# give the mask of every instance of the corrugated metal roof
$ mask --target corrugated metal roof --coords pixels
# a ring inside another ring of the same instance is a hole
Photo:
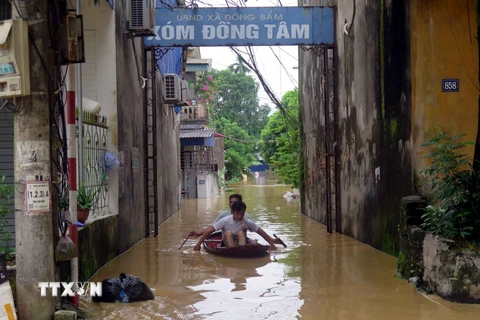
[[[210,58],[204,58],[206,59],[198,58],[193,58],[189,57],[188,59],[187,57],[187,64],[206,64],[211,65],[212,63],[212,59]]]
[[[212,128],[207,128],[209,129],[188,130],[181,130],[180,133],[180,138],[206,138],[211,137],[214,133],[214,129]]]

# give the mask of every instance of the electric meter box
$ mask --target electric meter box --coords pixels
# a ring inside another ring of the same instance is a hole
[[[18,19],[0,21],[0,97],[7,98],[25,96],[30,95],[30,74],[29,51],[28,26],[28,22]]]

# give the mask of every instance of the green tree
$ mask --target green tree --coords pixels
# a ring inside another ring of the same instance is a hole
[[[235,122],[229,120],[224,118],[215,121],[214,124],[218,132],[225,134],[225,149],[226,151],[225,156],[226,180],[229,180],[240,177],[241,173],[254,161],[253,151],[254,153],[254,143],[245,143],[252,140],[252,139],[244,129]]]
[[[261,129],[268,123],[269,105],[259,105],[258,93],[259,85],[251,75],[241,59],[224,70],[214,70],[202,74],[197,83],[197,93],[199,93],[199,102],[206,106],[216,132],[224,134],[225,138],[226,179],[230,180],[239,177],[244,170],[255,161],[254,153],[258,152],[256,143],[260,138]]]
[[[259,105],[258,93],[259,87],[252,76],[251,77],[242,65],[237,63],[222,71],[214,70],[204,75],[204,79],[211,77],[215,81],[210,81],[209,86],[200,88],[202,90],[215,93],[213,95],[209,94],[208,98],[213,97],[209,102],[209,108],[214,120],[218,120],[224,118],[230,121],[237,123],[246,130],[249,135],[255,138],[259,138],[261,130],[267,123],[270,110],[269,105]],[[208,100],[206,96],[204,100]]]
[[[297,89],[286,93],[283,97],[281,102],[286,112],[278,110],[270,117],[266,127],[262,130],[261,135],[262,142],[260,148],[260,152],[266,163],[270,165],[281,178],[284,183],[289,184],[295,187],[299,186],[299,171],[300,148],[299,124],[298,115],[299,111],[298,94]]]
[[[237,62],[229,66],[228,69],[234,73],[238,73],[245,74],[249,73],[250,71],[246,65],[244,64],[243,59],[239,56],[237,56]]]

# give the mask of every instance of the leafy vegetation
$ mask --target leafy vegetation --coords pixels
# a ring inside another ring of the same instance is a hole
[[[208,91],[213,91],[214,95],[209,94],[207,98],[214,97],[210,101],[209,105],[210,113],[214,121],[218,121],[223,118],[235,123],[246,130],[249,136],[259,139],[261,130],[267,123],[270,109],[268,105],[259,105],[258,93],[259,85],[255,82],[254,78],[244,71],[240,71],[236,74],[231,70],[227,69],[219,71],[214,70],[210,73],[203,76],[207,78],[211,77],[214,81],[209,84]],[[204,87],[199,89],[208,89]]]
[[[203,74],[197,82],[197,92],[199,92],[199,102],[206,105],[213,125],[217,132],[225,135],[226,162],[225,181],[221,181],[221,185],[227,185],[232,181],[236,181],[248,167],[258,160],[255,154],[259,153],[264,159],[276,172],[284,183],[299,187],[299,161],[300,157],[299,112],[298,91],[288,91],[281,100],[285,110],[275,112],[269,119],[269,105],[259,105],[258,93],[259,85],[249,73],[248,69],[239,58],[237,63],[232,64],[228,69],[219,71],[215,70]]]
[[[259,105],[258,92],[259,86],[244,65],[240,62],[232,65],[226,70],[213,70],[202,75],[197,82],[197,90],[200,94],[199,102],[207,106],[209,115],[216,132],[224,134],[225,138],[225,153],[226,166],[225,177],[228,182],[221,182],[227,184],[238,179],[256,159],[255,155],[257,151],[257,142],[260,138],[261,129],[265,127],[268,120],[269,105]]]
[[[5,183],[6,176],[2,176],[0,187],[0,252],[5,254],[7,260],[11,259],[14,250],[10,245],[10,243],[13,239],[12,233],[5,229],[6,223],[5,219],[8,214],[12,212],[14,203],[14,189],[13,185]]]
[[[266,126],[261,133],[262,143],[260,147],[260,152],[266,163],[270,165],[281,178],[282,182],[297,188],[299,185],[299,161],[301,152],[300,147],[300,136],[299,132],[300,126],[298,114],[299,113],[298,90],[293,90],[286,93],[282,99],[282,104],[286,110],[284,114],[279,110],[274,113],[270,118]]]
[[[80,209],[93,209],[96,203],[98,191],[94,188],[89,188],[85,187],[82,183],[78,189],[77,194],[77,208]]]
[[[226,136],[225,141],[225,151],[226,149],[225,158],[226,162],[225,164],[226,170],[225,175],[227,181],[240,177],[243,170],[249,166],[255,159],[253,155],[254,154],[255,144],[249,143],[252,139],[246,131],[236,123],[223,118],[219,120],[214,121],[214,125],[218,132],[222,132]]]
[[[422,217],[423,221],[422,227],[438,235],[455,240],[459,239],[476,242],[480,242],[480,174],[473,167],[470,159],[459,151],[465,147],[474,143],[462,141],[464,134],[449,136],[447,131],[440,131],[429,141],[422,146],[432,149],[424,158],[431,160],[431,164],[422,172],[431,178],[430,182],[433,205],[427,207]]]

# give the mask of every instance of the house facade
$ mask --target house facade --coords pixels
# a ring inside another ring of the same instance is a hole
[[[98,230],[100,226],[108,229],[111,234],[102,238],[103,248],[82,248],[82,241],[89,244],[91,237],[99,237],[96,233],[79,231],[79,250],[87,257],[86,261],[97,261],[97,268],[115,256],[127,250],[144,237],[157,233],[159,225],[180,209],[180,158],[179,119],[175,111],[163,101],[163,77],[171,72],[180,76],[185,69],[184,52],[183,48],[165,48],[159,50],[153,47],[146,47],[143,42],[144,37],[127,28],[130,18],[127,0],[101,1],[97,6],[90,1],[84,0],[81,4],[84,23],[85,62],[82,66],[83,110],[98,114],[103,120],[104,134],[99,140],[105,149],[95,152],[104,158],[104,150],[118,159],[119,167],[108,171],[103,161],[91,161],[89,152],[85,150],[83,162],[84,178],[89,179],[89,164],[102,164],[92,170],[97,184],[102,184],[105,191],[99,201],[108,201],[104,203],[97,203],[97,208],[89,219],[84,229]],[[87,279],[97,270],[90,265],[80,265],[81,280]],[[83,149],[89,148],[89,137],[84,136]],[[99,136],[95,130],[91,136]],[[98,128],[85,121],[87,125]],[[87,127],[84,132],[89,132]]]
[[[84,226],[79,225],[79,280],[87,280],[94,272],[116,256],[127,250],[144,237],[157,232],[158,226],[180,209],[181,194],[180,147],[180,115],[163,101],[163,78],[165,74],[174,73],[180,76],[184,73],[186,65],[186,51],[181,48],[163,48],[168,54],[155,54],[155,48],[146,48],[142,35],[130,31],[128,24],[130,18],[128,0],[93,1],[81,0],[80,5],[83,24],[83,42],[85,61],[77,78],[76,94],[77,98],[77,184],[99,191],[96,204]],[[13,183],[14,153],[13,110],[1,108],[0,113],[0,170],[6,177],[6,183]],[[0,19],[11,19],[12,8],[9,1],[0,1]],[[8,217],[7,231],[14,233],[15,220],[13,213]],[[106,159],[106,153],[118,165],[109,169]],[[83,137],[79,136],[80,113],[83,132]],[[157,169],[153,177],[151,169],[154,165]],[[155,120],[152,119],[152,110],[155,110]],[[77,64],[70,64],[68,68],[75,68]],[[157,154],[151,155],[154,148]],[[155,93],[152,97],[152,86]]]
[[[475,2],[466,2],[461,5],[455,0],[437,1],[431,0],[354,2],[331,0],[310,0],[304,6],[337,6],[335,45],[327,48],[321,46],[304,48],[300,54],[302,87],[300,91],[302,119],[303,162],[302,213],[330,226],[329,230],[344,233],[388,253],[395,254],[398,248],[398,229],[401,213],[400,204],[403,197],[424,192],[426,185],[421,172],[427,165],[423,144],[432,138],[435,126],[441,126],[452,134],[466,134],[466,139],[475,141],[478,133],[479,66]],[[473,147],[466,150],[468,156],[473,156]]]
[[[214,129],[208,127],[210,120],[207,105],[201,99],[196,91],[200,74],[211,70],[212,59],[201,59],[200,48],[189,48],[188,51],[185,78],[189,84],[189,88],[192,92],[187,104],[181,107],[180,116],[181,165],[182,175],[182,194],[184,198],[206,198],[218,195],[219,189],[218,179],[219,177],[219,159],[215,156],[216,152],[216,148],[223,148],[222,144],[216,144]],[[220,167],[224,161],[220,159]]]

